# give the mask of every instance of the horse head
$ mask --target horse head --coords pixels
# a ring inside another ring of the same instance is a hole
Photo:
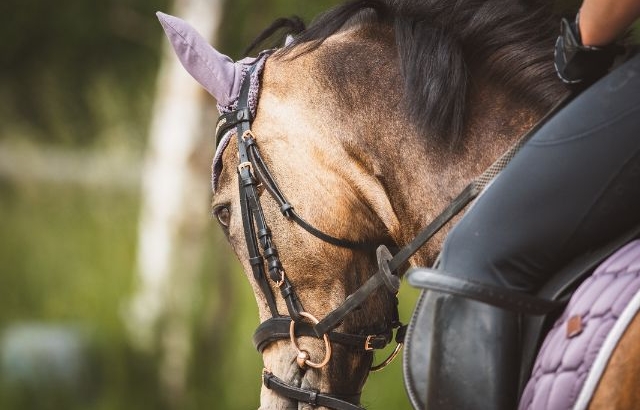
[[[315,228],[333,237],[361,245],[353,249],[333,244],[313,235],[283,215],[279,205],[262,186],[258,188],[258,198],[279,254],[283,273],[294,289],[302,311],[310,316],[304,322],[313,324],[311,317],[321,319],[338,306],[363,283],[377,267],[375,247],[363,244],[394,244],[393,233],[399,231],[400,223],[381,183],[375,175],[391,164],[372,163],[366,146],[359,146],[358,140],[363,133],[379,134],[376,126],[379,107],[347,95],[367,84],[345,84],[345,89],[326,93],[328,72],[332,63],[342,68],[343,62],[334,57],[327,61],[332,49],[344,48],[341,59],[349,60],[348,53],[356,33],[346,33],[328,41],[317,50],[292,58],[282,52],[276,52],[267,59],[260,79],[259,102],[250,128],[269,171],[298,214]],[[347,316],[335,330],[355,337],[355,343],[324,342],[322,338],[307,336],[295,337],[295,346],[289,337],[275,340],[261,347],[265,368],[288,384],[305,389],[311,388],[356,402],[372,363],[373,355],[366,345],[370,335],[387,337],[395,307],[395,296],[381,290],[373,295],[355,312]],[[217,100],[219,105],[232,105],[238,98],[243,71],[253,60],[234,62],[212,48],[184,22],[170,16],[158,15],[185,67]],[[219,160],[223,165],[216,179],[213,210],[254,288],[262,323],[274,316],[263,286],[253,274],[240,205],[237,140],[231,137]],[[370,66],[394,88],[399,76],[387,76],[388,66],[395,58],[391,44],[373,44],[379,63]],[[291,408],[298,405],[263,387],[260,408]],[[329,362],[320,368],[306,365],[299,366],[296,360],[300,351],[308,353],[308,363]],[[288,315],[288,308],[284,298],[276,297],[277,315]],[[279,296],[281,292],[276,282],[269,280],[270,292]],[[337,124],[345,122],[350,115],[352,126],[338,129]],[[351,114],[344,109],[345,98],[350,98]],[[360,63],[352,59],[351,70]],[[396,125],[401,123],[398,118],[391,118]],[[390,105],[398,103],[389,96]]]
[[[372,344],[385,345],[396,323],[396,298],[392,285],[376,285],[357,306],[352,306],[319,335],[318,326],[384,267],[385,252],[376,251],[380,244],[392,249],[402,247],[446,205],[453,195],[495,160],[521,131],[529,127],[540,113],[540,106],[508,96],[494,80],[478,81],[464,97],[475,103],[463,129],[465,136],[454,150],[444,139],[425,138],[425,129],[411,117],[416,112],[406,98],[407,70],[397,48],[393,25],[366,12],[343,27],[317,41],[298,40],[283,49],[262,54],[257,58],[235,62],[213,49],[184,22],[166,15],[158,15],[184,66],[217,100],[223,111],[233,112],[219,123],[222,139],[214,163],[214,196],[212,208],[254,289],[261,323],[256,336],[266,371],[261,397],[261,409],[306,408],[304,403],[322,398],[356,404],[373,361]],[[443,234],[413,255],[408,263],[425,266],[433,261]],[[299,392],[300,399],[276,391],[279,382]],[[235,118],[240,107],[244,119]]]
[[[267,59],[261,79],[259,102],[251,130],[261,154],[280,190],[301,217],[317,230],[339,240],[363,245],[355,248],[333,244],[310,233],[281,212],[281,205],[263,188],[258,189],[259,199],[281,261],[282,270],[290,282],[302,310],[311,316],[302,321],[312,325],[342,304],[377,268],[375,244],[394,244],[393,233],[398,231],[400,224],[382,184],[374,175],[379,164],[371,162],[357,142],[362,133],[371,132],[375,121],[365,121],[363,117],[373,114],[371,106],[353,100],[350,115],[344,108],[345,93],[327,93],[325,80],[330,69],[323,61],[331,50],[347,39],[335,38],[317,50],[292,59],[278,52]],[[355,344],[346,344],[306,335],[272,341],[262,352],[266,369],[288,384],[305,389],[314,389],[348,401],[356,402],[372,363],[373,354],[366,345],[368,336],[383,337],[389,333],[395,307],[394,296],[381,289],[365,301],[359,310],[345,317],[335,331],[357,337]],[[252,273],[246,242],[247,233],[242,220],[238,176],[237,140],[233,139],[222,158],[223,166],[215,194],[213,208],[254,287],[262,322],[268,321],[274,315],[263,290]],[[269,389],[263,388],[261,402],[263,408],[289,408],[296,404]],[[270,280],[270,293],[276,295],[277,313],[293,316],[276,282]],[[298,364],[299,352],[308,352],[311,363],[329,362],[321,368]],[[352,127],[335,127],[344,123],[349,115],[353,116]],[[388,53],[390,49],[379,48],[379,52]]]

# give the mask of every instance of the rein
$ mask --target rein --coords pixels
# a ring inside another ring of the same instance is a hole
[[[237,109],[221,116],[218,121],[216,141],[235,126],[239,157],[238,174],[242,220],[252,273],[267,301],[272,317],[259,325],[253,336],[254,347],[261,353],[271,342],[289,338],[297,354],[297,364],[303,369],[308,367],[321,368],[330,360],[332,342],[360,349],[365,352],[384,348],[392,339],[395,330],[396,347],[390,356],[379,365],[371,367],[371,371],[380,370],[392,361],[403,345],[407,326],[400,323],[397,307],[397,295],[400,285],[400,278],[396,270],[404,264],[436,233],[457,214],[465,208],[506,165],[520,148],[542,125],[570,99],[566,97],[555,106],[511,148],[478,178],[473,181],[451,202],[447,208],[396,254],[392,255],[385,245],[378,246],[376,250],[378,270],[339,306],[320,320],[305,311],[282,265],[263,212],[258,193],[258,185],[262,185],[277,202],[284,217],[294,222],[312,235],[335,246],[361,251],[372,251],[376,245],[335,237],[321,231],[299,216],[283,194],[262,158],[256,142],[256,137],[251,131],[251,112],[248,105],[251,72],[256,68],[253,64],[245,76],[241,86]],[[383,285],[396,301],[393,316],[384,330],[366,335],[346,333],[335,331],[347,315],[362,304],[377,289]],[[290,399],[340,410],[363,410],[359,405],[359,394],[348,397],[337,396],[287,384],[265,369],[263,373],[263,385]],[[323,339],[325,344],[325,357],[321,363],[312,362],[308,352],[299,349],[295,339],[301,336],[310,336]],[[285,301],[289,317],[280,314],[265,271],[265,261],[268,272],[268,276],[276,285]],[[538,300],[531,300],[533,309],[546,310],[548,305],[537,305]]]

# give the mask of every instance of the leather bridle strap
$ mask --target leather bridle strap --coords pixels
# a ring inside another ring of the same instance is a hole
[[[280,317],[275,299],[266,276],[264,266],[265,258],[270,279],[276,283],[286,303],[290,317],[297,322],[301,321],[300,313],[303,309],[290,282],[284,273],[277,249],[271,238],[271,233],[266,222],[259,199],[257,186],[261,183],[277,202],[283,215],[292,220],[308,232],[322,240],[337,246],[358,250],[371,249],[373,245],[334,237],[319,230],[307,222],[296,213],[279,188],[261,156],[254,137],[250,130],[252,120],[248,102],[252,73],[256,66],[249,67],[241,87],[237,110],[222,116],[217,127],[217,140],[224,133],[229,131],[232,127],[236,127],[236,133],[239,163],[238,169],[239,191],[244,234],[253,275],[267,301],[272,317]]]
[[[323,241],[343,248],[359,250],[371,250],[376,247],[372,243],[360,242],[332,236],[316,228],[299,215],[291,204],[286,198],[268,169],[257,147],[255,139],[252,135],[248,135],[241,143],[245,146],[246,156],[250,161],[254,167],[253,171],[257,173],[259,180],[277,203],[280,208],[281,213],[287,218],[293,221],[306,231],[316,237]],[[216,133],[216,142],[218,143],[224,134],[233,127],[240,128],[241,124],[247,122],[247,126],[243,127],[243,133],[248,130],[251,119],[251,114],[248,106],[241,104],[244,92],[241,88],[241,95],[239,101],[238,106],[243,108],[221,115],[218,121],[218,125]],[[247,83],[246,93],[248,97],[249,81],[244,81],[243,86]]]
[[[253,335],[253,339],[254,347],[261,353],[271,343],[278,340],[289,339],[290,335],[290,327],[291,319],[287,317],[277,317],[268,319],[260,324]],[[390,329],[377,334],[364,335],[352,334],[332,331],[328,333],[329,339],[333,342],[352,347],[365,351],[370,351],[376,349],[382,349],[389,344],[393,337],[392,331]],[[295,330],[296,337],[305,336],[316,337],[313,326],[305,322],[296,325]]]
[[[302,309],[297,299],[289,281],[284,274],[277,249],[271,238],[271,234],[260,205],[257,189],[258,182],[253,175],[251,159],[245,142],[246,136],[250,129],[251,117],[248,103],[251,75],[256,66],[252,65],[246,75],[242,85],[238,103],[239,109],[236,113],[234,122],[236,126],[239,164],[237,169],[239,182],[239,191],[244,234],[253,275],[261,290],[265,296],[272,316],[279,316],[277,305],[264,271],[264,259],[266,259],[270,278],[277,283],[292,318],[300,319],[299,313]],[[262,247],[262,255],[258,248]]]
[[[462,210],[478,193],[475,186],[469,184],[449,205],[440,215],[436,218],[411,242],[394,256],[386,258],[378,258],[378,271],[340,305],[321,320],[314,327],[315,333],[321,335],[335,328],[344,318],[348,314],[359,306],[379,287],[384,284],[393,292],[393,284],[389,281],[396,280],[399,288],[399,280],[395,272],[401,266],[454,216]],[[388,250],[383,250],[381,245],[379,252],[385,251],[388,255]]]
[[[274,179],[264,161],[257,147],[253,136],[249,136],[246,141],[255,171],[259,179],[265,188],[279,205],[281,213],[288,219],[292,220],[309,233],[323,241],[344,248],[362,250],[371,250],[376,247],[369,243],[358,242],[350,240],[335,237],[321,231],[313,226],[297,214],[290,202],[286,198]]]
[[[272,315],[278,315],[277,305],[268,282],[265,277],[264,266],[264,260],[260,253],[258,244],[256,240],[252,209],[255,208],[255,200],[256,196],[255,189],[251,189],[253,184],[255,184],[251,175],[246,175],[242,176],[243,171],[239,171],[239,177],[241,182],[239,191],[241,208],[241,214],[243,222],[244,234],[249,256],[249,260],[254,278],[256,282],[265,296]]]
[[[263,373],[263,382],[264,386],[283,396],[302,402],[308,403],[314,406],[321,406],[339,410],[365,410],[352,402],[359,402],[360,398],[360,394],[349,396],[340,396],[323,393],[309,389],[305,389],[287,384],[283,381],[271,373],[265,370]]]

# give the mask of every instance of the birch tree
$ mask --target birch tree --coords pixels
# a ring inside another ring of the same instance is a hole
[[[213,107],[209,96],[186,72],[175,57],[169,43],[165,41],[156,89],[156,94],[142,176],[141,205],[137,254],[137,290],[125,310],[125,318],[132,340],[137,347],[160,356],[160,379],[173,407],[180,407],[180,401],[184,396],[189,358],[191,353],[190,295],[197,281],[203,250],[203,232],[208,220],[210,184],[207,170],[203,165],[202,152],[210,153],[208,137],[210,133],[203,130],[204,122],[212,126]],[[221,0],[175,0],[172,13],[188,21],[214,44],[222,10]]]

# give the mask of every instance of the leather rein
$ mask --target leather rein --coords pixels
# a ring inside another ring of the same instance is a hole
[[[363,285],[345,299],[341,305],[320,320],[305,311],[295,289],[289,280],[282,265],[261,205],[258,190],[260,185],[265,188],[278,204],[284,217],[297,224],[312,235],[335,246],[360,251],[373,251],[376,245],[335,237],[319,230],[298,215],[280,189],[260,154],[255,135],[251,131],[252,114],[248,104],[251,74],[256,65],[250,67],[242,82],[237,109],[219,116],[216,134],[216,143],[235,126],[239,163],[237,168],[243,229],[253,276],[265,297],[272,316],[258,326],[253,337],[254,346],[261,353],[271,342],[288,338],[297,352],[297,363],[303,370],[307,367],[321,368],[328,363],[331,357],[331,343],[337,343],[359,349],[365,352],[383,348],[392,340],[394,331],[397,345],[391,355],[379,365],[371,367],[371,371],[380,370],[390,363],[402,347],[407,326],[399,322],[397,306],[397,295],[400,285],[400,278],[397,271],[436,233],[478,195],[509,161],[521,146],[562,104],[555,107],[508,151],[478,178],[470,183],[449,205],[445,210],[421,231],[414,239],[393,256],[385,245],[378,246],[376,250],[378,269]],[[354,334],[335,331],[349,313],[357,308],[382,285],[396,300],[392,319],[381,332],[367,334]],[[347,397],[324,393],[287,384],[265,369],[263,373],[263,385],[290,399],[339,410],[363,410],[359,405],[360,393]],[[307,336],[323,339],[325,344],[325,358],[319,363],[311,361],[308,352],[299,348],[295,338]],[[275,297],[269,283],[269,279],[274,282],[286,304],[288,317],[279,313]]]

